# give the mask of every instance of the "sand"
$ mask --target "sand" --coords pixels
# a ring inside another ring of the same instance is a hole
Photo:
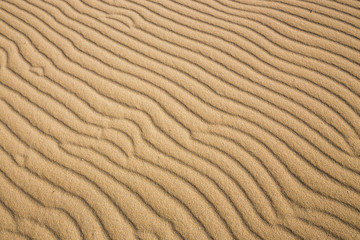
[[[240,239],[288,240],[293,239],[360,239],[360,2],[354,0],[56,0],[0,0],[0,240],[26,239],[43,240],[114,239],[165,240]]]

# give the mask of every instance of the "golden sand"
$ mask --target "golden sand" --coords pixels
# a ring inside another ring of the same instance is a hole
[[[189,240],[216,239],[221,240],[360,239],[360,1],[353,0],[83,0],[0,0],[0,240],[30,239],[39,240],[117,239],[163,240],[182,239]]]

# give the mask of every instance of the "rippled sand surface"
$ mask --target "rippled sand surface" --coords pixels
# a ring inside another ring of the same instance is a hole
[[[83,240],[131,239],[146,240],[199,240],[206,239],[223,240],[360,239],[360,1],[351,0],[61,0],[0,0],[0,240]]]

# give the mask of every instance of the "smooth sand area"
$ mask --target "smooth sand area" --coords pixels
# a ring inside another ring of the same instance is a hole
[[[0,0],[0,240],[206,240],[293,240],[360,239],[360,1],[351,0]]]

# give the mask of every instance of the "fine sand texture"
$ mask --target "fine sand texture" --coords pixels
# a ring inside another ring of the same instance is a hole
[[[360,1],[352,0],[0,0],[0,240],[225,240],[360,239]]]

